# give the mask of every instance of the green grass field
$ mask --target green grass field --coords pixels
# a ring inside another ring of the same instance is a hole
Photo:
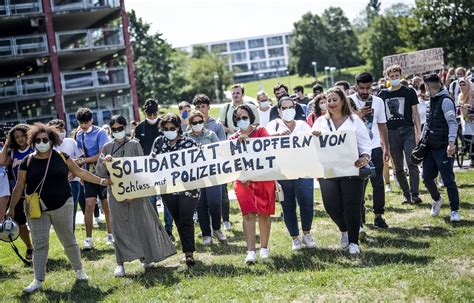
[[[472,302],[474,298],[474,169],[456,172],[461,198],[461,222],[455,225],[449,224],[449,208],[445,203],[438,218],[429,217],[429,197],[426,191],[422,192],[423,204],[419,206],[402,206],[400,192],[396,191],[387,195],[387,209],[386,218],[390,228],[386,230],[374,229],[372,225],[373,215],[367,214],[369,239],[361,245],[362,257],[354,259],[338,249],[339,231],[323,210],[319,190],[315,196],[315,212],[312,233],[318,243],[318,249],[291,252],[290,238],[283,222],[279,220],[273,221],[270,245],[272,258],[250,267],[244,264],[245,247],[237,201],[231,201],[231,220],[234,228],[228,234],[229,244],[203,247],[197,238],[196,266],[190,269],[180,263],[181,254],[170,258],[145,272],[137,261],[126,264],[127,276],[123,278],[114,278],[115,259],[113,249],[105,245],[105,226],[94,232],[96,247],[95,251],[82,253],[84,267],[90,278],[89,282],[75,282],[74,275],[55,234],[51,232],[50,256],[47,275],[43,290],[32,295],[23,295],[21,291],[33,278],[32,269],[24,267],[14,254],[7,243],[0,243],[0,300],[4,302],[25,301],[41,302],[48,301],[103,301],[118,302],[169,301],[201,301],[206,302],[251,301],[405,301]],[[83,226],[79,226],[76,235],[81,246],[85,236]],[[18,239],[21,252],[25,248]],[[446,191],[442,190],[443,197],[447,200]]]

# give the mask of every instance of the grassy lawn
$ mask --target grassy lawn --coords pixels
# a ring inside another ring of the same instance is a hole
[[[121,301],[126,302],[141,301],[186,301],[191,300],[212,302],[237,301],[389,301],[425,301],[470,302],[474,301],[474,183],[474,169],[456,173],[461,197],[461,222],[455,225],[449,224],[449,208],[445,203],[438,218],[429,217],[429,197],[426,191],[422,192],[423,204],[419,206],[402,206],[400,192],[396,191],[387,195],[387,221],[390,226],[389,230],[379,230],[372,227],[373,214],[367,214],[369,239],[361,245],[362,257],[354,259],[338,249],[339,233],[323,209],[319,190],[316,193],[315,213],[312,232],[318,244],[318,249],[292,252],[288,233],[282,220],[275,220],[272,226],[270,259],[250,267],[244,264],[245,247],[237,201],[231,201],[233,230],[227,233],[230,242],[225,245],[214,244],[210,247],[203,247],[197,238],[196,267],[189,269],[180,262],[180,254],[164,261],[145,272],[137,261],[126,264],[127,276],[119,279],[112,276],[115,266],[113,249],[106,246],[104,225],[94,233],[97,246],[94,251],[82,254],[85,269],[91,279],[87,282],[75,282],[73,272],[53,231],[51,235],[50,256],[44,290],[30,296],[22,295],[21,291],[33,278],[32,270],[23,266],[6,243],[0,242],[0,300],[4,302],[21,301]],[[85,236],[84,227],[80,225],[77,231],[78,240],[81,246]],[[16,243],[23,253],[24,248],[19,239]],[[446,190],[442,190],[443,197],[447,200]]]

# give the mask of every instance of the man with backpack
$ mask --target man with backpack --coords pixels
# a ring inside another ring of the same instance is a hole
[[[250,107],[254,114],[256,118],[254,123],[259,125],[259,117],[257,109],[252,103],[248,102],[244,102],[243,98],[245,91],[243,84],[236,84],[231,87],[232,98],[232,102],[226,103],[223,107],[219,119],[223,126],[226,134],[229,135],[235,133],[238,129],[236,125],[234,125],[232,117],[235,110],[239,105],[246,104]]]

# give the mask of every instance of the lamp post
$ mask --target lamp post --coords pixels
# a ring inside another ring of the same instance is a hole
[[[264,76],[264,75],[263,73],[259,73],[258,76],[260,82],[259,85],[259,91],[263,91],[264,89],[264,87],[262,83],[261,82],[261,81]]]
[[[317,62],[313,61],[312,64],[314,70],[315,82],[317,85]]]
[[[326,86],[328,90],[329,88],[329,72],[330,68],[329,66],[325,66],[324,71],[325,69]]]
[[[289,90],[292,91],[291,78],[290,76],[289,78],[289,71],[286,71],[285,73],[288,79],[289,85]]]
[[[336,67],[331,67],[330,69],[331,81],[331,85],[334,86],[334,79],[333,75],[336,69]]]
[[[216,100],[219,104],[219,97],[218,82],[219,76],[216,74],[214,74],[214,80],[215,92]]]

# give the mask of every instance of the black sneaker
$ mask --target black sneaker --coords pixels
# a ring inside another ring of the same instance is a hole
[[[167,231],[167,233],[169,237],[172,242],[175,242],[176,240],[171,231]]]
[[[27,249],[25,255],[25,259],[29,261],[31,261],[33,257],[33,249]]]
[[[421,198],[417,195],[416,196],[414,195],[413,194],[412,199],[413,203],[416,204],[421,204],[422,202]]]
[[[380,228],[388,228],[388,226],[384,219],[381,215],[377,216],[376,216],[374,220],[374,226]]]
[[[404,196],[402,204],[411,204],[412,202],[411,197],[409,196]]]

